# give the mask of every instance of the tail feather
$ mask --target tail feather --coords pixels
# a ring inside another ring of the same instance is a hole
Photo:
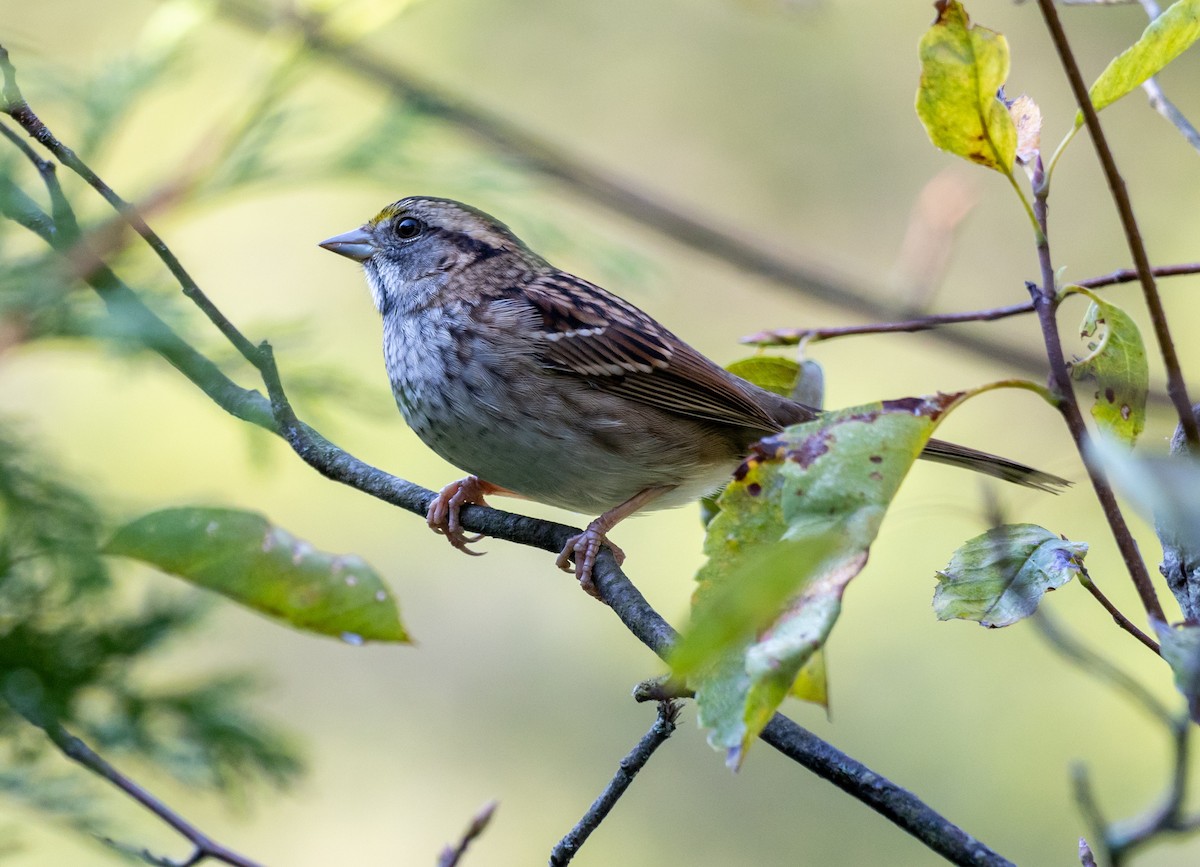
[[[933,461],[968,469],[1006,481],[1048,492],[1055,493],[1071,485],[1069,481],[1009,459],[978,450],[931,438],[920,457]]]

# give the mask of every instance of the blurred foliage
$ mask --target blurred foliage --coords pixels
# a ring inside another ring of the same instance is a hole
[[[95,795],[80,773],[64,774],[46,739],[22,719],[65,726],[102,751],[148,760],[188,783],[240,797],[255,777],[275,786],[287,785],[302,768],[294,744],[250,709],[256,683],[246,674],[217,674],[191,684],[152,687],[141,682],[139,666],[196,625],[205,611],[202,600],[154,598],[132,604],[99,552],[105,519],[95,502],[71,484],[9,426],[0,427],[0,687],[1,789],[30,806],[89,831],[97,830]]]

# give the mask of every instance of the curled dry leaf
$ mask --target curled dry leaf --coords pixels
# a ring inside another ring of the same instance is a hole
[[[1040,153],[1040,136],[1042,125],[1042,117],[1040,109],[1034,100],[1026,94],[1022,94],[1009,105],[1009,112],[1017,131],[1016,160],[1023,165],[1031,164]]]

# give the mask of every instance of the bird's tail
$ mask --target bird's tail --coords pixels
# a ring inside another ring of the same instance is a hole
[[[971,470],[1006,481],[1041,490],[1055,493],[1071,484],[1067,480],[1009,459],[978,450],[931,438],[922,453],[922,458]]]

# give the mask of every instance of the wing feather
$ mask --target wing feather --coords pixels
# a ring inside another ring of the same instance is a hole
[[[530,282],[512,290],[511,298],[531,303],[541,321],[535,335],[542,338],[541,351],[546,366],[562,373],[585,378],[595,387],[675,413],[737,427],[774,431],[781,426],[750,388],[675,337],[660,324],[633,305],[584,280],[562,272],[543,272]]]

